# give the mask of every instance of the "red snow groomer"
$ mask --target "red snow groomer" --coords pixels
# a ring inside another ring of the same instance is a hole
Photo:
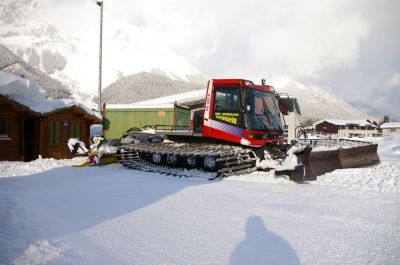
[[[133,128],[124,133],[121,139],[121,145],[117,150],[116,156],[120,163],[130,168],[175,175],[193,176],[196,171],[207,172],[210,179],[237,174],[249,173],[257,169],[256,159],[274,159],[278,161],[277,166],[283,163],[287,150],[293,146],[291,153],[297,157],[296,166],[276,168],[276,173],[289,175],[292,180],[300,181],[315,179],[316,176],[325,172],[354,165],[359,166],[373,164],[380,160],[376,152],[377,146],[369,143],[352,141],[352,147],[348,149],[338,141],[332,149],[332,155],[325,147],[323,156],[312,151],[312,145],[304,140],[297,140],[291,145],[284,141],[284,121],[283,114],[287,112],[285,108],[287,97],[280,97],[273,87],[265,84],[264,79],[261,85],[255,85],[252,81],[240,79],[213,79],[208,82],[202,109],[193,112],[191,118],[191,125],[187,127],[171,125],[148,125],[141,129]],[[353,150],[345,155],[340,155],[341,149]],[[325,141],[320,141],[318,145],[324,145]]]
[[[262,147],[272,143],[283,143],[284,135],[281,113],[277,95],[273,87],[266,85],[254,85],[252,81],[237,79],[226,79],[222,80],[210,80],[207,87],[204,109],[202,116],[202,123],[197,131],[202,131],[202,137],[216,139],[251,147]]]

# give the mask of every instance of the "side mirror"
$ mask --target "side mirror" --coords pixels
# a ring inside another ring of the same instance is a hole
[[[245,113],[250,111],[251,109],[250,105],[246,105],[246,107],[243,107],[241,110],[242,113]]]

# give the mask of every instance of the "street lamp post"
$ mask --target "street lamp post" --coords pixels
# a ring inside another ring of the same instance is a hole
[[[100,5],[100,33],[99,52],[99,71],[98,90],[98,110],[100,114],[101,112],[101,104],[102,96],[101,98],[102,80],[102,38],[103,18],[103,8],[104,4],[103,0],[97,0],[96,3],[99,7]]]

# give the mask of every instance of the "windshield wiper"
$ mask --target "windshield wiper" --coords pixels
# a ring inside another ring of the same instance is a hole
[[[264,99],[264,98],[262,99],[264,111],[263,112],[266,117],[267,117],[268,123],[272,125],[271,120],[268,113],[270,112],[268,109],[267,105]]]

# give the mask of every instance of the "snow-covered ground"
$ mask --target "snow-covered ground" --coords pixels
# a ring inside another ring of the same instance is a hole
[[[317,181],[306,184],[296,184],[284,178],[275,178],[272,172],[257,172],[247,175],[231,177],[218,181],[208,181],[202,178],[181,178],[137,171],[127,170],[116,164],[100,167],[74,168],[70,165],[79,163],[79,159],[67,160],[39,159],[29,163],[0,161],[0,264],[341,264],[400,264],[400,137],[386,137],[379,140],[379,153],[382,163],[374,167],[340,170],[320,176]]]

